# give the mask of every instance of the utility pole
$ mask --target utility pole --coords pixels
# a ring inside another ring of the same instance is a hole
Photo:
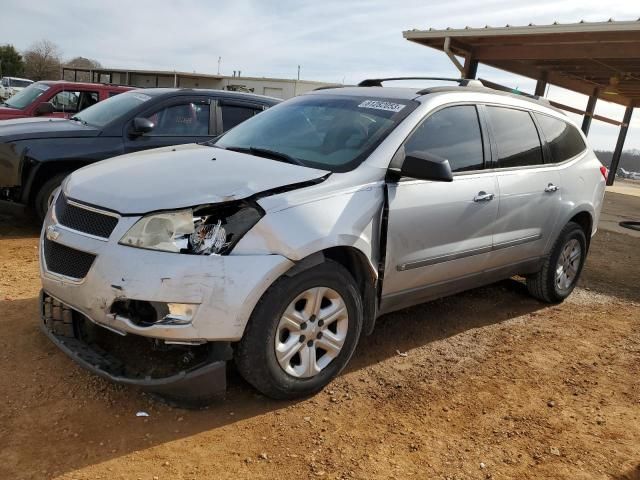
[[[218,65],[217,74],[220,75],[220,71],[221,63],[222,59],[220,55],[218,58]]]
[[[294,97],[297,96],[298,83],[300,79],[300,73],[301,67],[299,64],[297,67],[297,79],[294,84]]]
[[[297,67],[297,79],[294,83],[294,92],[293,97],[297,96],[298,83],[300,79],[300,71],[301,67],[299,64]]]

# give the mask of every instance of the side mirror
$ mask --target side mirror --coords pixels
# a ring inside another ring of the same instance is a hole
[[[427,180],[449,182],[453,181],[453,174],[448,160],[439,156],[425,152],[415,151],[406,155],[400,171],[402,175],[418,179]]]
[[[153,130],[155,126],[153,122],[146,118],[139,117],[134,118],[129,134],[133,136],[139,136],[148,133]]]
[[[51,103],[47,102],[43,102],[39,104],[38,104],[34,112],[35,116],[47,115],[51,114],[55,111],[55,107]]]

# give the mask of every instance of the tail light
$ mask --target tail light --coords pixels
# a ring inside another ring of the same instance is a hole
[[[600,171],[606,181],[607,177],[608,179],[609,172],[608,168],[606,166],[602,165],[600,167]]]

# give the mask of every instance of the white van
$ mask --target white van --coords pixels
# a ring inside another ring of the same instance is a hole
[[[0,81],[0,100],[6,100],[17,93],[22,90],[34,82],[31,80],[15,77],[3,77]]]

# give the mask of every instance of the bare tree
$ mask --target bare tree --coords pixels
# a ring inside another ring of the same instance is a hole
[[[35,81],[47,79],[59,79],[60,75],[61,55],[59,47],[54,43],[48,40],[41,40],[34,43],[23,55],[25,63],[25,73],[27,77]]]
[[[97,68],[101,68],[103,66],[96,60],[79,56],[70,60],[63,65],[66,67],[72,67],[90,70],[93,70]],[[79,71],[74,74],[73,72],[65,72],[65,80],[88,82],[92,81],[91,74],[90,72],[85,72]]]

